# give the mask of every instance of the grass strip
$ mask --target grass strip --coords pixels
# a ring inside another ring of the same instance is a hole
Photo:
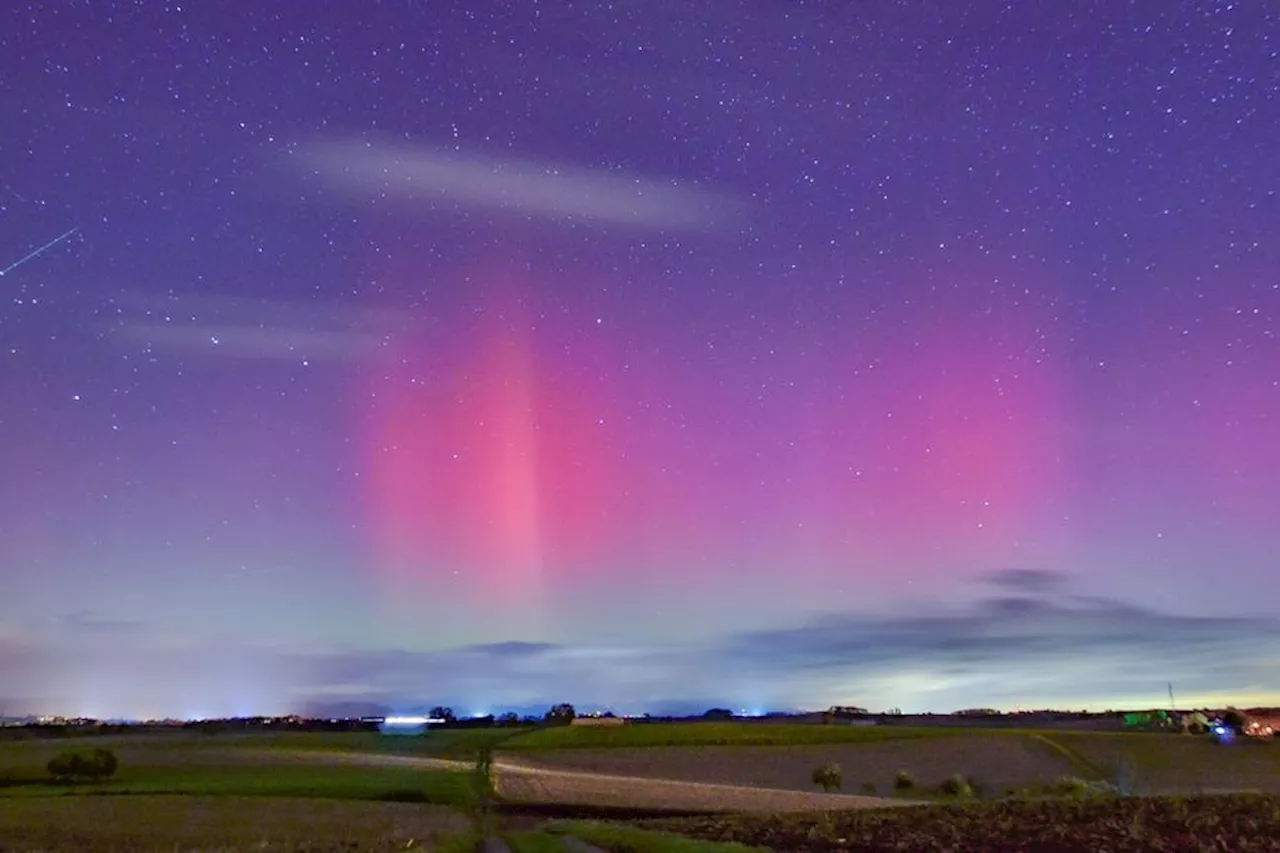
[[[590,821],[550,822],[546,827],[548,832],[572,836],[614,853],[768,853],[767,848],[754,847],[739,843],[702,840],[620,824]]]

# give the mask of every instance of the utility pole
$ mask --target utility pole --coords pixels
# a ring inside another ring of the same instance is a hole
[[[1167,686],[1168,686],[1168,691],[1170,706],[1170,711],[1176,710],[1176,705],[1173,691],[1171,682],[1169,682]]]

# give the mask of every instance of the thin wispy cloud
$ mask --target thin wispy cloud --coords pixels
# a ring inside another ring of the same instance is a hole
[[[105,328],[114,338],[132,347],[171,350],[224,358],[293,361],[352,361],[373,357],[411,328],[414,319],[407,313],[362,309],[335,303],[302,304],[219,296],[171,296],[157,297],[136,293],[122,293],[112,300],[121,309],[119,315]]]
[[[999,588],[1022,593],[1039,595],[1059,589],[1065,584],[1065,578],[1060,574],[1046,570],[1023,568],[1008,568],[994,571],[981,576],[980,580]]]
[[[559,221],[572,221],[653,229],[699,230],[730,226],[742,220],[746,206],[729,195],[680,182],[565,164],[513,158],[496,159],[419,147],[354,140],[314,141],[295,148],[288,160],[355,199],[393,198],[413,205],[434,206],[449,204]]]
[[[304,361],[321,360],[357,360],[372,356],[383,343],[378,336],[340,331],[317,331],[284,327],[265,327],[257,328],[216,325],[189,325],[177,326],[154,323],[136,323],[120,328],[116,334],[132,343],[174,350],[232,358]]]

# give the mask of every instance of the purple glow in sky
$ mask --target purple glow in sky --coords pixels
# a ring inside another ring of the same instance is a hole
[[[727,706],[951,708],[1158,705],[1170,680],[1186,702],[1280,703],[1280,246],[1280,8],[1261,2],[854,4],[757,1],[723,4],[619,3],[246,4],[15,4],[0,12],[0,252],[0,711],[135,715],[270,713],[343,702],[408,711],[443,702],[465,710],[577,703],[626,711]]]

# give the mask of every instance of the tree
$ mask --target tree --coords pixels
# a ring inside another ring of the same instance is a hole
[[[118,759],[110,749],[96,748],[84,758],[81,763],[80,773],[92,781],[97,781],[108,778],[114,775],[118,767]]]
[[[548,723],[567,724],[576,718],[576,712],[574,706],[569,703],[560,703],[553,706],[548,712],[545,719]]]
[[[497,721],[498,725],[503,726],[515,726],[519,725],[519,716],[514,712],[506,712],[498,716]]]
[[[1246,715],[1237,708],[1228,708],[1222,718],[1224,724],[1230,728],[1238,734],[1241,734],[1247,721]]]
[[[47,771],[59,782],[70,782],[77,774],[79,757],[76,753],[65,752],[51,758],[47,764]]]
[[[428,716],[434,719],[438,719],[443,720],[447,723],[452,723],[456,721],[456,717],[452,708],[445,706],[435,706],[430,711]]]
[[[703,714],[703,718],[709,720],[731,720],[733,717],[733,713],[730,709],[722,708],[710,708]]]
[[[813,783],[820,786],[826,792],[842,790],[842,772],[840,766],[834,762],[828,762],[814,769],[811,778]]]

